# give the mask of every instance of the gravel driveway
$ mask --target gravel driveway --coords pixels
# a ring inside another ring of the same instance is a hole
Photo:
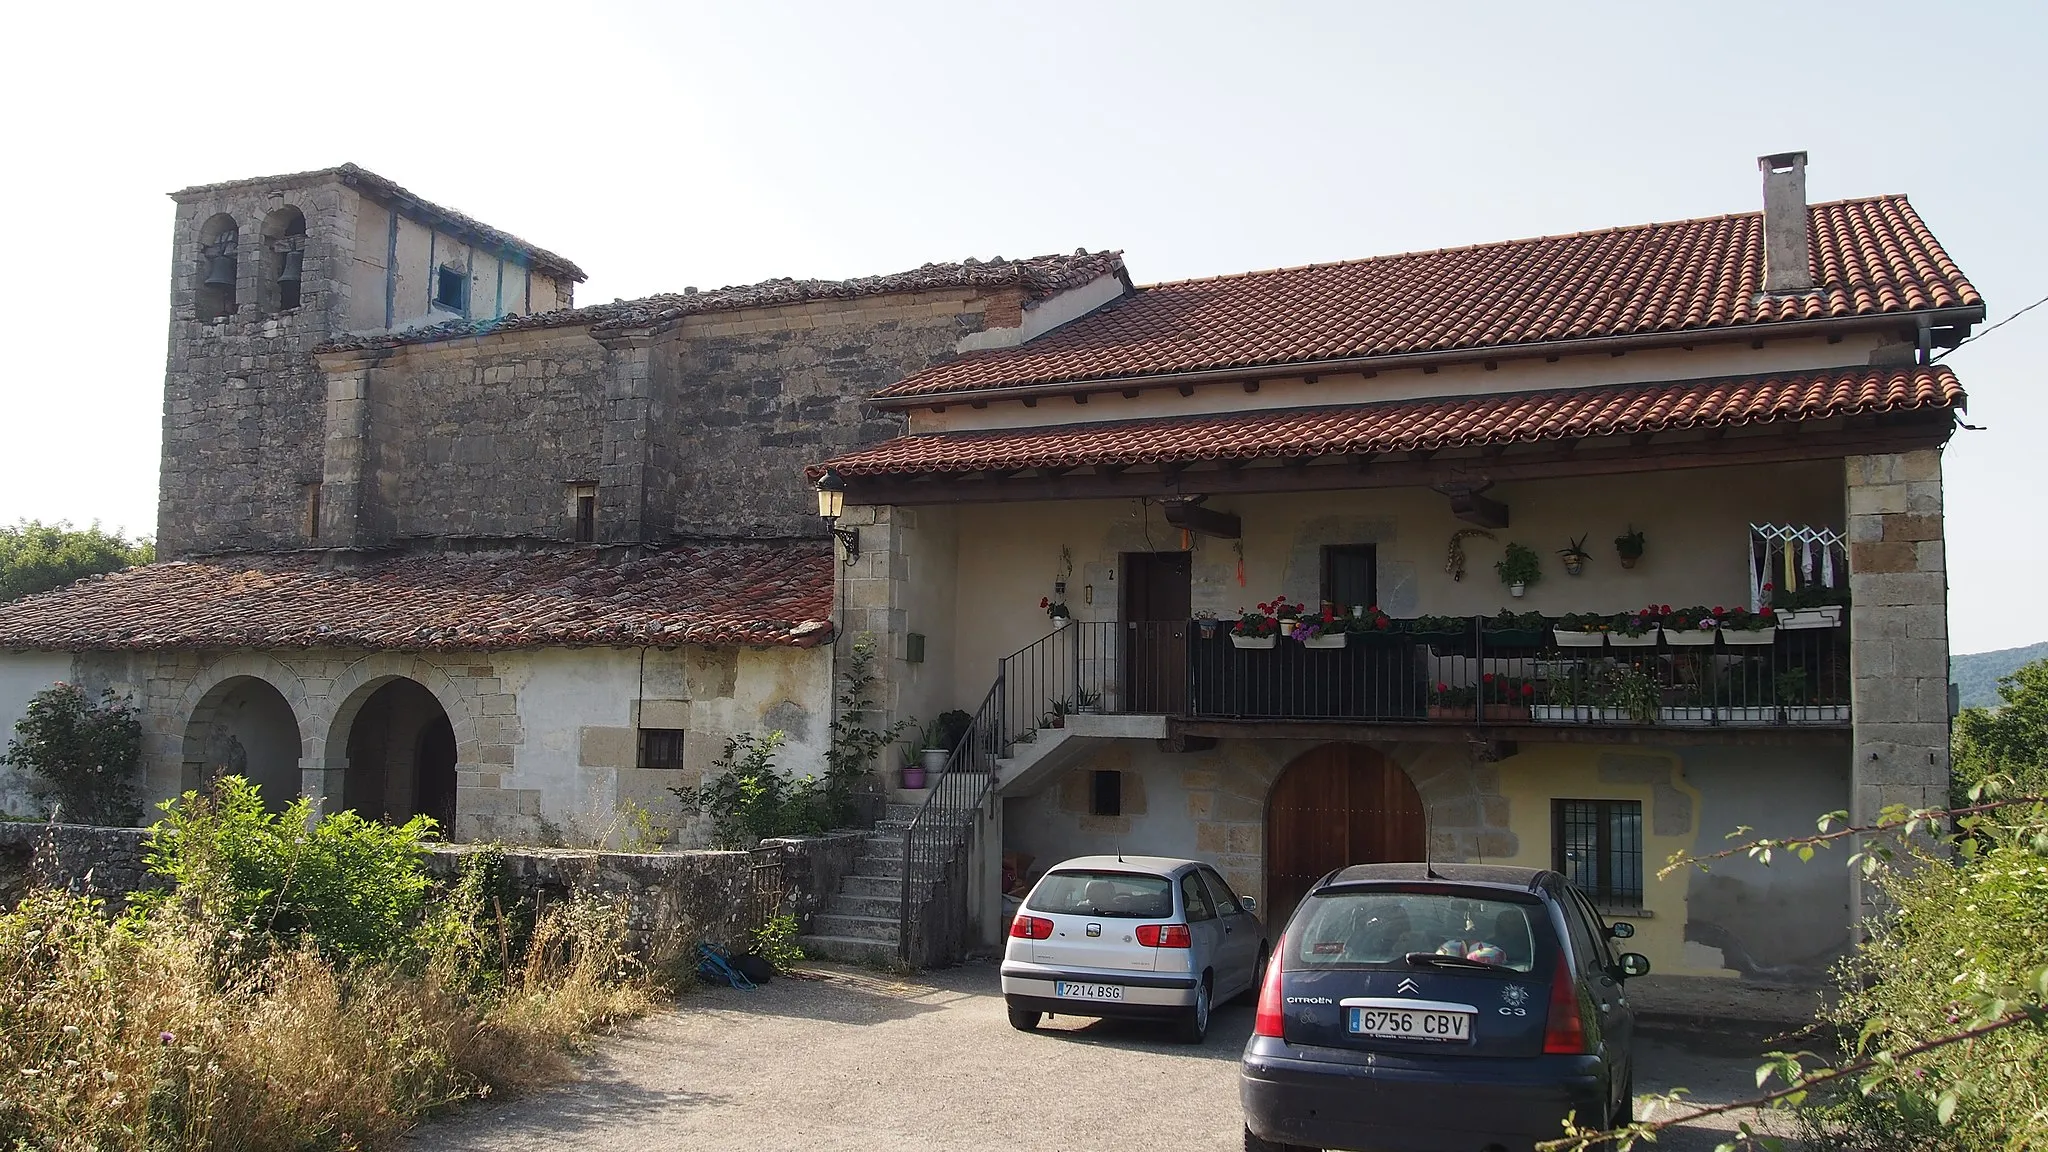
[[[810,979],[779,978],[756,992],[707,989],[601,1043],[581,1081],[516,1101],[470,1106],[412,1132],[410,1148],[443,1152],[593,1148],[605,1152],[802,1150],[1081,1150],[1148,1147],[1187,1152],[1228,1152],[1242,1148],[1236,1089],[1237,1058],[1253,1021],[1248,1002],[1219,1007],[1206,1045],[1182,1047],[1151,1026],[1062,1018],[1029,1035],[1007,1027],[994,965],[975,965],[904,979],[853,969],[820,967]],[[1637,1090],[1652,1093],[1683,1083],[1701,1104],[1728,1099],[1751,1084],[1754,1062],[1734,1055],[1688,1054],[1660,1040],[1646,1044]],[[1669,1152],[1706,1152],[1734,1128],[1728,1124],[1667,1134],[1656,1147]]]

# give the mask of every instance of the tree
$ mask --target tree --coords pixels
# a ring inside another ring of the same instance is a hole
[[[1999,708],[1964,708],[1955,722],[1952,738],[1953,788],[1958,806],[1967,793],[1995,773],[2010,778],[2015,792],[2048,795],[2048,660],[2038,660],[2022,666],[1998,681]]]
[[[141,811],[131,782],[140,759],[142,727],[130,702],[107,691],[97,703],[78,685],[60,682],[34,696],[0,762],[37,776],[36,789],[57,807],[59,819],[74,823],[126,826],[134,824]]]
[[[132,541],[119,532],[107,533],[96,524],[78,531],[62,520],[51,524],[26,519],[11,527],[0,526],[0,603],[55,588],[83,577],[115,571],[133,565],[151,563],[155,558],[154,542],[140,536]]]

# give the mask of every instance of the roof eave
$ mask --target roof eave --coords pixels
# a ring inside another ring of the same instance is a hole
[[[1600,337],[1584,337],[1524,344],[1479,346],[1411,353],[1279,362],[1270,364],[1061,381],[897,396],[876,395],[869,400],[875,407],[896,410],[1066,394],[1226,382],[1360,370],[1382,371],[1483,361],[1525,359],[1555,354],[1574,354],[1788,337],[1929,324],[1981,322],[1986,308],[1979,304],[1866,315]]]

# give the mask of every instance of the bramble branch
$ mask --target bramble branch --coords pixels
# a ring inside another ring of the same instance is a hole
[[[1661,880],[1683,867],[1693,866],[1705,871],[1707,863],[1740,855],[1755,855],[1761,852],[1792,851],[1825,845],[1833,841],[1860,835],[1878,834],[1909,828],[1945,817],[1960,818],[1981,815],[2016,806],[2048,804],[2048,796],[2024,796],[1998,800],[1960,808],[1930,808],[1914,810],[1892,818],[1865,825],[1850,825],[1809,836],[1781,839],[1764,838],[1748,841],[1714,853],[1702,855],[1678,854],[1657,873]]]

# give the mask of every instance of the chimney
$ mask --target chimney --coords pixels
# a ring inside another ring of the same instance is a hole
[[[1806,153],[1802,151],[1760,156],[1758,164],[1764,175],[1764,200],[1763,223],[1765,259],[1764,293],[1793,293],[1811,290],[1814,286],[1810,269],[1810,229],[1805,186]]]

